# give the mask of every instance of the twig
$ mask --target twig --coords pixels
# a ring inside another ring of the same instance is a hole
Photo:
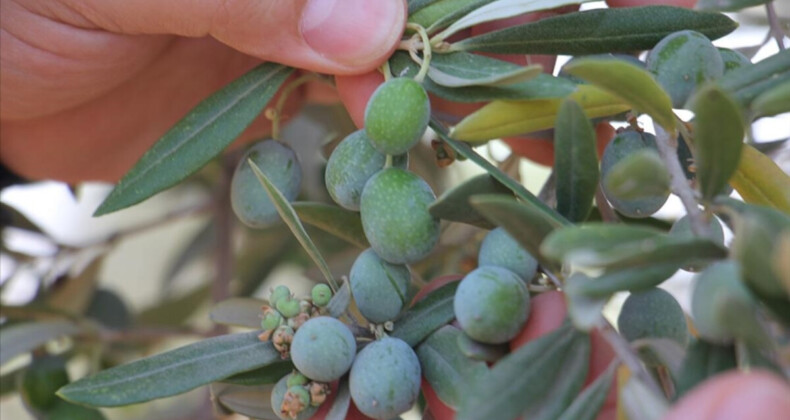
[[[544,267],[541,266],[541,271],[548,277],[550,281],[556,288],[557,289],[562,290],[563,286],[562,287],[562,283],[556,275],[549,270]]]
[[[219,178],[214,196],[214,211],[216,235],[215,266],[215,278],[212,284],[212,298],[215,303],[227,299],[230,295],[230,283],[233,273],[233,254],[231,237],[232,233],[233,222],[229,196],[232,177],[236,162],[231,155],[224,155],[222,162],[222,171]],[[222,333],[227,328],[216,324],[214,333]]]
[[[765,8],[766,6],[767,15],[769,23],[769,33],[773,36],[777,43],[778,47],[780,51],[785,49],[784,42],[783,38],[785,34],[781,27],[774,6],[773,1],[766,3]]]
[[[595,200],[603,221],[613,223],[618,223],[621,221],[620,218],[614,210],[604,195],[601,187],[600,182],[596,190],[595,196]]]
[[[677,138],[675,138],[662,127],[657,124],[655,126],[657,147],[660,155],[666,166],[670,176],[672,192],[678,196],[686,209],[688,214],[692,231],[699,236],[708,236],[708,227],[704,220],[703,215],[697,204],[693,191],[688,184],[677,156]]]
[[[633,351],[631,347],[614,328],[607,320],[602,317],[598,329],[604,339],[606,339],[620,360],[628,367],[632,374],[640,379],[653,391],[659,395],[664,395],[656,381],[644,367],[639,359]]]

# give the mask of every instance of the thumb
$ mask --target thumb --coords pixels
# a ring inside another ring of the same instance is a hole
[[[73,9],[79,11],[94,24],[109,31],[131,34],[171,34],[192,37],[211,36],[235,49],[262,59],[318,72],[334,74],[356,74],[370,70],[381,64],[393,51],[404,30],[406,15],[406,0],[140,0],[118,1],[96,0],[61,0]]]

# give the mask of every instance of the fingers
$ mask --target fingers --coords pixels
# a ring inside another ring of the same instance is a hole
[[[318,72],[336,74],[356,74],[373,69],[391,54],[402,34],[406,18],[406,4],[404,0],[253,0],[173,0],[169,1],[147,0],[121,1],[93,0],[60,0],[71,9],[77,11],[90,22],[102,29],[125,34],[169,34],[193,37],[211,36],[240,51],[260,58]]]
[[[717,376],[705,382],[684,396],[671,410],[664,420],[681,420],[685,419],[706,420],[731,420],[748,419],[775,420],[785,419],[790,409],[790,386],[772,373],[758,371],[747,373],[732,371]]]

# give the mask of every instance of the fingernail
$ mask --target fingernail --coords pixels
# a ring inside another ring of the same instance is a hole
[[[328,59],[343,65],[364,67],[373,65],[393,49],[401,35],[405,24],[405,8],[403,0],[308,0],[301,17],[300,28],[304,40],[314,51]]]

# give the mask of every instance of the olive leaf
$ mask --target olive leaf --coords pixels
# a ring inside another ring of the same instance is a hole
[[[624,60],[587,58],[575,60],[563,67],[564,71],[573,76],[578,77],[601,88],[626,102],[638,111],[647,113],[659,124],[669,131],[674,130],[675,120],[670,97],[648,71]]]
[[[248,328],[261,329],[262,307],[268,303],[262,300],[244,297],[225,299],[217,304],[210,311],[209,316],[212,322],[225,325],[238,326]]]
[[[786,80],[779,85],[769,90],[762,93],[754,99],[751,105],[751,110],[756,118],[776,115],[790,111],[790,80]]]
[[[586,219],[593,205],[593,200],[598,185],[599,171],[596,147],[596,135],[593,127],[580,105],[571,99],[566,99],[560,106],[555,124],[554,147],[558,152],[554,154],[555,161],[554,165],[556,180],[557,211],[572,222],[579,222]]]
[[[748,203],[771,207],[790,215],[790,176],[783,171],[774,161],[748,144],[743,144],[741,152],[741,157],[737,169],[730,179],[730,184],[740,195]]]
[[[550,333],[530,342],[502,359],[489,370],[483,377],[468,388],[456,417],[459,420],[473,420],[490,418],[511,419],[522,415],[526,418],[535,419],[555,419],[569,406],[576,395],[581,389],[588,370],[590,346],[589,337],[566,325]]]
[[[620,392],[623,407],[629,418],[648,420],[660,420],[664,417],[669,408],[669,404],[663,396],[658,394],[646,385],[638,377],[632,376],[625,382]]]
[[[587,281],[581,282],[575,286],[575,292],[580,295],[590,298],[608,298],[614,293],[620,291],[628,291],[635,292],[649,289],[655,287],[671,277],[682,266],[678,264],[670,262],[660,264],[618,269],[605,271],[604,273]]]
[[[468,13],[495,0],[429,0],[430,4],[417,5],[421,8],[412,12],[412,5],[409,6],[409,22],[418,24],[424,27],[429,34],[431,34],[442,28],[454,22]]]
[[[574,254],[586,255],[590,254],[605,253],[613,248],[620,246],[629,247],[636,241],[657,237],[662,232],[651,227],[637,226],[626,224],[615,224],[595,222],[590,222],[579,225],[570,226],[557,230],[547,237],[540,248],[541,254],[552,259],[569,263],[575,262]]]
[[[609,301],[609,296],[602,296],[602,297],[586,295],[580,290],[584,284],[594,281],[589,277],[581,272],[575,272],[566,279],[564,285],[564,291],[567,304],[568,317],[571,321],[574,327],[582,331],[590,331],[600,323],[604,306]]]
[[[43,345],[52,340],[62,337],[71,336],[77,334],[84,330],[79,325],[72,321],[66,320],[47,320],[43,321],[18,323],[6,326],[1,329],[0,340],[2,343],[2,352],[0,352],[0,365],[4,364],[8,361],[19,355],[29,352]]]
[[[509,54],[552,54],[581,55],[631,51],[650,49],[664,37],[674,32],[682,30],[694,30],[704,34],[710,39],[716,39],[733,31],[738,25],[725,15],[711,12],[700,12],[671,6],[644,6],[642,7],[596,9],[552,17],[475,36],[452,44],[450,51],[476,51]]]
[[[289,360],[277,361],[263,367],[249,371],[240,373],[221,380],[222,383],[246,386],[250,386],[274,384],[287,374],[291,373],[294,369],[293,365]]]
[[[766,4],[772,0],[698,0],[695,6],[695,9],[709,11],[736,11],[744,8]]]
[[[487,229],[491,229],[496,226],[482,216],[470,205],[469,200],[471,196],[482,194],[504,194],[512,196],[512,191],[488,174],[482,174],[471,178],[449,190],[445,191],[429,208],[430,214],[440,219],[457,222],[465,223]]]
[[[608,368],[602,373],[578,395],[571,405],[564,411],[558,420],[594,420],[597,416],[604,404],[608,393],[612,385],[615,371],[618,365],[617,362],[612,362]]]
[[[459,337],[465,334],[454,326],[446,325],[435,331],[415,349],[419,359],[423,375],[442,402],[455,409],[460,405],[465,389],[475,382],[482,380],[488,369],[485,362],[474,360],[462,353],[458,345]]]
[[[537,64],[524,67],[508,62],[470,53],[459,52],[447,54],[438,54],[432,58],[428,72],[428,77],[436,83],[443,86],[453,88],[473,86],[489,86],[508,85],[532,79],[542,73],[542,66]]]
[[[344,209],[338,206],[314,202],[293,202],[291,205],[301,221],[309,225],[319,228],[352,244],[360,248],[366,249],[370,246],[364,234],[359,213]]]
[[[258,66],[203,101],[173,127],[141,157],[135,165],[121,180],[95,212],[93,216],[100,216],[131,206],[175,185],[205,165],[241,134],[259,114],[291,73],[294,69],[273,63],[265,63]]]
[[[498,100],[490,103],[469,115],[456,125],[451,133],[452,137],[459,140],[475,143],[481,143],[492,139],[506,137],[549,129],[555,126],[558,112],[563,100],[556,97],[542,98],[513,101]],[[632,108],[622,100],[592,85],[578,85],[575,90],[567,97],[577,102],[583,109],[588,118],[595,118],[616,115]]]
[[[412,347],[416,346],[437,329],[451,322],[455,317],[453,302],[455,291],[458,286],[458,282],[452,282],[433,291],[400,316],[395,322],[393,331],[391,335],[404,341]]]
[[[277,188],[258,167],[252,159],[248,159],[248,163],[251,167],[266,193],[274,204],[281,217],[307,253],[318,267],[333,290],[338,291],[338,286],[326,262],[309,236],[300,221],[296,212],[289,202]]]
[[[752,65],[746,66],[733,70],[716,81],[718,85],[731,94],[744,108],[748,108],[754,99],[763,93],[770,91],[790,80],[790,50],[783,50]]]
[[[266,420],[277,420],[280,418],[275,415],[271,402],[272,385],[244,386],[225,384],[221,383],[219,384],[212,384],[210,388],[212,399],[221,406],[220,408],[252,418]]]
[[[736,368],[736,355],[734,345],[720,345],[711,343],[700,339],[692,341],[687,348],[686,355],[682,363],[675,385],[675,392],[676,398],[683,396],[686,392],[710,377],[722,372]]]
[[[745,127],[742,111],[734,100],[726,92],[716,85],[712,84],[704,87],[697,92],[691,100],[691,109],[695,114],[694,127],[695,162],[697,183],[702,194],[703,199],[710,200],[721,191],[738,168],[741,157]]]
[[[487,86],[470,86],[459,88],[446,87],[438,84],[427,77],[423,82],[423,86],[428,92],[441,98],[456,102],[483,102],[498,99],[556,98],[566,96],[573,92],[576,84],[566,79],[542,73],[529,80],[507,85]],[[412,61],[407,52],[396,51],[390,59],[391,72],[396,75],[402,77],[415,77],[419,70],[419,65]]]
[[[57,394],[65,399],[76,403],[98,407],[109,407],[127,405],[179,394],[203,385],[226,378],[238,373],[258,368],[280,360],[279,352],[268,342],[261,342],[258,338],[258,332],[240,333],[211,338],[170,351],[105,370],[74,382],[60,389]]]

